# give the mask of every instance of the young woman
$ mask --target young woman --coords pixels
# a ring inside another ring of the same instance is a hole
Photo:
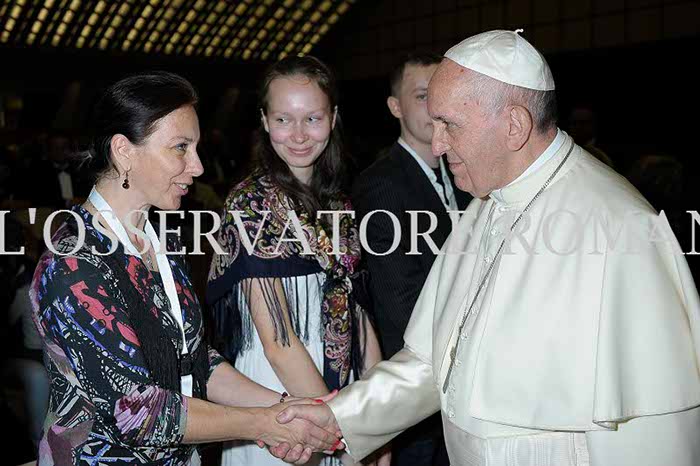
[[[334,447],[336,436],[305,423],[286,430],[275,421],[281,394],[253,383],[234,369],[204,343],[201,311],[182,256],[164,254],[181,249],[176,238],[170,236],[162,247],[157,233],[145,215],[152,206],[165,210],[177,209],[194,179],[204,171],[196,151],[200,128],[194,106],[198,97],[189,82],[168,72],[131,76],[110,87],[95,107],[95,134],[89,157],[98,179],[86,203],[76,207],[52,239],[54,252],[47,251],[38,264],[31,289],[35,320],[43,340],[45,360],[51,381],[50,406],[39,450],[39,464],[72,465],[107,463],[115,465],[140,464],[176,466],[199,463],[194,447],[195,443],[234,439],[251,439],[266,443],[310,446],[319,452]]]
[[[344,386],[380,360],[379,344],[365,312],[358,304],[358,297],[353,281],[358,272],[360,244],[356,226],[351,215],[341,214],[335,232],[332,216],[321,211],[349,211],[352,207],[346,194],[347,155],[343,147],[334,78],[328,68],[318,60],[309,56],[287,58],[272,66],[264,77],[260,93],[261,126],[257,148],[258,166],[256,171],[232,190],[226,202],[226,211],[219,234],[219,242],[226,255],[215,255],[209,277],[208,299],[214,308],[218,345],[224,355],[245,375],[271,390],[284,391],[296,397],[317,397]],[[234,442],[224,448],[222,466],[285,464],[263,453],[254,444]],[[313,464],[333,461],[319,456],[312,459]]]

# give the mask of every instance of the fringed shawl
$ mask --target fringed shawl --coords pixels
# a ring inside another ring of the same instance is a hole
[[[359,236],[352,217],[347,214],[340,215],[339,255],[332,254],[331,228],[324,226],[297,205],[264,175],[253,175],[234,188],[227,199],[217,242],[226,254],[215,254],[210,270],[207,293],[207,300],[212,307],[215,327],[215,344],[223,355],[233,364],[240,353],[251,347],[254,328],[249,309],[251,291],[254,286],[261,290],[275,331],[275,340],[282,345],[289,345],[289,336],[284,317],[286,312],[296,336],[305,343],[309,339],[308,312],[321,312],[324,350],[323,377],[329,389],[341,388],[348,383],[351,370],[355,372],[355,378],[359,378],[363,356],[358,331],[363,320],[353,287],[360,259]],[[321,309],[310,309],[306,302],[299,302],[299,296],[309,296],[298,287],[310,285],[307,276],[323,272],[325,277],[322,287],[323,296]],[[348,200],[336,200],[327,210],[353,210]],[[312,253],[305,255],[303,245],[297,239],[301,234],[306,239]],[[279,291],[283,277],[292,285],[283,294]],[[296,212],[301,230],[297,231],[289,212]],[[233,211],[240,212],[240,223],[236,222]]]

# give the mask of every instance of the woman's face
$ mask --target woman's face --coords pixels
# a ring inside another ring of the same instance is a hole
[[[315,80],[303,75],[279,77],[270,82],[268,89],[266,113],[261,116],[265,130],[269,133],[271,144],[277,154],[288,166],[293,174],[303,183],[308,183],[313,172],[314,163],[327,146],[335,121],[335,111],[331,110],[328,98]]]
[[[138,191],[146,204],[152,205],[164,210],[174,210],[180,207],[181,199],[187,192],[194,179],[203,173],[203,168],[196,150],[200,135],[197,113],[192,106],[184,106],[170,113],[157,122],[155,131],[136,149],[138,153],[133,159],[132,169],[129,173],[131,188]]]

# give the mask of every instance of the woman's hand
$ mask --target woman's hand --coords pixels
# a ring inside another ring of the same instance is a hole
[[[280,403],[264,410],[263,429],[258,439],[271,447],[277,447],[282,444],[286,444],[295,448],[299,445],[305,449],[309,449],[314,452],[327,451],[332,451],[338,448],[339,438],[334,428],[329,431],[319,427],[308,420],[300,418],[294,419],[282,425],[277,422],[277,416],[291,404],[315,403],[310,400],[298,400],[300,401]]]

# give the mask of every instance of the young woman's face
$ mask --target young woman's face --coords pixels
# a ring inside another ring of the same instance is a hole
[[[262,115],[263,126],[268,133],[272,146],[277,154],[288,166],[293,174],[303,183],[308,183],[313,172],[314,163],[327,146],[335,121],[335,111],[331,110],[328,98],[315,80],[303,75],[295,75],[275,78],[269,85],[267,99],[268,104],[266,113]]]

